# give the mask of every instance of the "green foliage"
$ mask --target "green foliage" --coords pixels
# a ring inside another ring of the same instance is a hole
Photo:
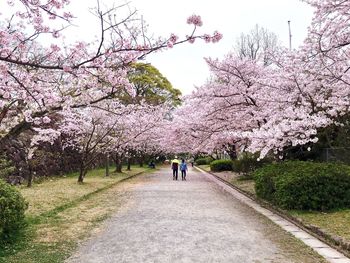
[[[199,158],[195,160],[196,165],[209,165],[213,160],[213,158],[211,157],[202,157],[204,158]]]
[[[8,184],[1,180],[0,181],[0,240],[5,240],[9,238],[19,230],[24,224],[24,217],[25,219],[24,213],[28,206],[27,202],[24,199],[20,192],[14,187]]]
[[[350,166],[331,163],[318,163],[298,161],[289,161],[280,163],[268,165],[254,172],[256,195],[286,209],[311,210],[318,210],[323,211],[338,208],[343,208],[350,207]]]
[[[226,171],[232,171],[232,164],[233,164],[231,160],[215,160],[210,163],[210,170],[215,172]]]
[[[205,158],[200,158],[195,161],[196,165],[206,165],[207,163],[207,159]]]
[[[15,170],[15,168],[12,164],[12,162],[8,160],[4,154],[3,154],[1,155],[0,156],[0,178],[5,178],[12,174]]]
[[[345,114],[345,115],[338,117],[336,121],[336,124],[332,124],[326,127],[318,129],[317,134],[318,142],[314,144],[312,143],[290,147],[285,148],[283,152],[285,159],[306,161],[311,160],[320,162],[325,161],[332,161],[339,162],[350,165],[350,114]],[[337,124],[341,123],[342,125]]]
[[[135,97],[132,97],[126,93],[121,97],[121,100],[127,103],[138,103],[143,100],[147,103],[153,105],[158,105],[167,102],[174,106],[178,106],[181,102],[179,97],[181,96],[181,91],[172,87],[171,83],[158,71],[155,67],[148,63],[135,63],[131,65],[131,69],[128,74],[129,81],[132,83],[136,91]]]
[[[244,175],[247,176],[257,169],[271,162],[272,161],[267,158],[258,161],[258,155],[256,154],[243,153],[239,158],[233,161],[232,171],[233,169],[233,171]]]

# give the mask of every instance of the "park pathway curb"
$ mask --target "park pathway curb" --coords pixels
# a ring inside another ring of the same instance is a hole
[[[217,178],[213,175],[209,173],[198,167],[194,167],[199,171],[205,175],[210,180],[220,186],[224,190],[232,195],[240,201],[245,204],[262,214],[278,225],[285,230],[297,238],[310,247],[327,260],[332,263],[350,263],[350,259],[343,254],[308,233],[293,223],[270,210],[263,207],[246,195],[245,195]]]

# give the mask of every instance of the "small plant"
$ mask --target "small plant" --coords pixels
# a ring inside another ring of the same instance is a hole
[[[18,230],[24,226],[24,220],[25,216],[24,213],[28,206],[27,202],[26,202],[21,194],[15,187],[10,185],[6,183],[2,180],[0,180],[0,240],[5,241],[17,232]]]
[[[215,160],[210,163],[210,167],[211,171],[217,172],[224,171],[232,171],[232,164],[233,164],[231,160]]]

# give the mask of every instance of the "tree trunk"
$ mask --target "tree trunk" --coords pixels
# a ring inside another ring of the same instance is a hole
[[[85,162],[84,159],[81,163],[80,167],[80,171],[78,179],[78,183],[83,183],[85,175],[86,175],[86,171]]]
[[[131,158],[129,158],[131,157],[127,158],[127,170],[130,171],[131,169]]]
[[[228,152],[229,155],[231,160],[236,160],[237,159],[237,155],[235,151],[231,151],[233,152]]]
[[[226,150],[231,160],[233,160],[237,159],[237,154],[235,145],[229,145]]]
[[[138,162],[139,160],[139,166],[142,167],[143,167],[144,159],[144,157],[142,156],[140,156]]]
[[[83,183],[85,175],[85,170],[80,170],[79,176],[78,179],[78,183]]]
[[[117,153],[113,156],[115,156],[113,159],[115,163],[115,167],[116,167],[114,172],[117,172],[118,162],[118,154]]]
[[[65,168],[64,161],[65,156],[64,158],[64,153],[62,152],[60,152],[59,157],[60,158],[59,163],[59,168],[60,166],[59,171],[59,175],[62,176],[63,176],[65,171],[64,172]]]
[[[117,153],[116,152],[115,158],[115,162],[116,168],[115,172],[120,173],[122,172],[122,160],[121,156]]]
[[[29,165],[29,172],[27,186],[28,187],[30,188],[32,186],[33,178],[33,173],[31,168]]]
[[[117,172],[120,173],[122,172],[122,162],[120,161],[117,168]]]
[[[64,151],[62,145],[62,139],[60,136],[58,140],[59,146],[59,172],[60,176],[63,176],[65,171],[65,163],[64,159],[65,159]]]
[[[109,153],[107,153],[106,156],[106,175],[108,178],[109,174]]]

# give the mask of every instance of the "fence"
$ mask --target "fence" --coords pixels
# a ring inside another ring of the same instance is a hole
[[[346,164],[350,164],[350,148],[346,148],[338,147],[336,148],[324,148],[323,151],[322,157],[323,161],[328,162],[341,162]]]

